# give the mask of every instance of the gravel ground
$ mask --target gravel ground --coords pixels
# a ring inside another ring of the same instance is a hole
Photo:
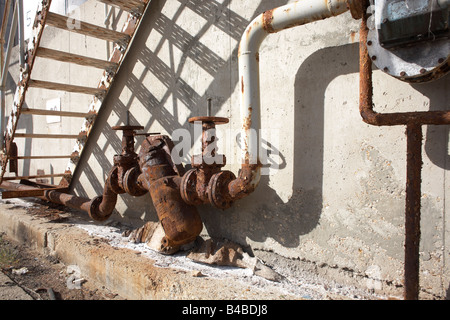
[[[80,285],[71,285],[73,277],[70,269],[53,257],[40,254],[26,246],[13,241],[2,235],[0,239],[0,264],[1,272],[11,280],[5,285],[17,286],[24,290],[33,300],[105,300],[122,299],[118,295],[104,288],[98,287],[88,281],[84,280],[80,281]]]

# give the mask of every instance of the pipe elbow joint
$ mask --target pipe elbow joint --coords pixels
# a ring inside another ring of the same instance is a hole
[[[235,200],[240,199],[247,196],[253,192],[257,187],[259,183],[261,175],[261,163],[256,164],[243,164],[239,174],[238,178],[232,181],[228,185],[228,190],[230,197]]]
[[[111,208],[111,210],[101,210],[100,208],[103,202],[103,196],[97,196],[90,201],[88,213],[90,217],[94,220],[99,222],[107,220],[112,214],[114,207]]]
[[[103,195],[94,198],[90,201],[89,206],[88,213],[91,218],[96,221],[104,221],[108,219],[112,214],[116,205],[117,201],[118,194],[113,191],[111,187],[110,180],[108,179],[105,185]]]

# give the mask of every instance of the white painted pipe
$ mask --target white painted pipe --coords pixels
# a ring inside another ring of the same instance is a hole
[[[247,27],[241,39],[238,56],[239,60],[239,89],[241,93],[241,118],[242,126],[241,141],[242,155],[242,164],[257,164],[259,160],[258,149],[258,137],[260,126],[260,106],[259,49],[262,42],[270,33],[275,33],[285,29],[324,19],[341,14],[349,10],[347,7],[346,0],[302,0],[267,11],[255,18]],[[260,175],[260,166],[254,166],[252,177],[252,181],[246,181],[255,187],[259,183]]]

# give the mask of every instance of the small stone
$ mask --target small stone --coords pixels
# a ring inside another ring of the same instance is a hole
[[[22,275],[23,275],[29,272],[29,270],[25,267],[18,269],[13,269],[12,272],[13,274]]]
[[[194,277],[201,277],[206,276],[200,271],[195,271],[197,270],[193,271],[192,270],[191,275]]]

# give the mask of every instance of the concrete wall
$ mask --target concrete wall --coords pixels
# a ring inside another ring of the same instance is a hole
[[[343,270],[359,280],[359,285],[400,295],[403,276],[405,187],[406,183],[406,140],[404,127],[373,127],[362,122],[358,109],[358,37],[359,23],[347,14],[270,35],[263,44],[260,52],[261,74],[262,128],[267,129],[264,146],[272,153],[270,159],[279,168],[269,170],[254,193],[223,212],[206,205],[199,208],[204,222],[204,235],[227,238],[251,247],[256,256],[272,252],[287,259],[274,260],[295,272],[295,261],[312,263],[319,270]],[[218,128],[223,145],[220,151],[228,157],[226,169],[238,173],[240,149],[230,133],[240,129],[237,53],[240,38],[250,21],[263,11],[291,2],[279,0],[246,1],[238,0],[201,1],[153,0],[138,32],[133,49],[128,55],[107,99],[74,180],[75,194],[91,197],[101,193],[114,155],[120,152],[121,135],[110,128],[124,123],[127,109],[131,114],[131,123],[144,126],[146,132],[159,132],[171,135],[175,129],[184,128],[193,133],[193,127],[186,121],[190,116],[206,115],[206,98],[213,97],[213,115],[230,118],[230,124]],[[444,215],[450,206],[449,193],[449,127],[424,126],[422,201],[421,279],[422,294],[433,297],[448,297],[450,276],[447,262],[450,254],[449,219]],[[374,102],[379,112],[442,110],[448,108],[450,76],[428,84],[412,85],[399,81],[376,70],[374,74]],[[148,220],[158,220],[148,194],[142,197],[120,196],[115,219],[137,226]],[[89,1],[83,6],[93,6],[96,1]],[[86,20],[92,11],[84,11]],[[83,78],[71,72],[70,77]],[[142,138],[138,138],[136,146],[140,145]],[[191,154],[198,153],[193,147]]]

